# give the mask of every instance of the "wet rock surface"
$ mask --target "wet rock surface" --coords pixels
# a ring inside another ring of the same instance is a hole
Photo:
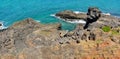
[[[97,19],[97,21],[90,23],[88,27],[85,30],[83,24],[79,24],[77,25],[75,30],[71,31],[61,30],[61,24],[48,24],[44,25],[37,22],[29,18],[25,20],[18,22],[17,22],[5,30],[0,31],[0,59],[119,59],[120,51],[120,25],[119,27],[120,22],[118,22],[120,19],[112,16],[105,15],[101,15],[99,19]],[[103,31],[102,27],[104,26],[110,26],[110,30],[107,32]],[[90,14],[93,17],[99,16],[99,14],[94,14],[92,10]],[[73,11],[67,11],[67,13],[71,13]],[[95,9],[97,13],[98,10],[99,9]],[[86,18],[85,16],[84,20]],[[75,15],[71,15],[73,16]],[[71,17],[73,18],[75,17]]]

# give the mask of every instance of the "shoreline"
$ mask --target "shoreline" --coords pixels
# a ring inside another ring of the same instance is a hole
[[[5,27],[3,23],[1,21],[0,23],[0,30],[3,30],[8,28],[9,27]]]
[[[77,21],[78,20],[72,21],[66,21],[65,19],[55,16],[55,14],[51,14],[50,16],[54,17],[60,20],[62,20],[69,23],[79,24],[78,23],[84,24],[87,23],[83,20],[82,19]]]
[[[59,18],[61,17],[54,15],[56,14],[51,14],[50,16],[54,17],[60,20],[62,20],[69,23],[73,23],[80,24],[78,23],[85,24],[86,23],[83,19],[79,20],[77,20],[77,19],[73,21],[68,21],[71,19],[66,20],[62,18]],[[120,18],[119,16],[113,15],[109,13],[102,13],[103,15],[110,16],[117,18]],[[78,14],[82,13],[80,14],[86,14],[86,12],[74,11],[73,10],[74,13]]]
[[[83,20],[82,19],[78,21],[79,20],[71,21],[66,21],[65,19],[55,16],[55,14],[52,14],[49,16],[53,17],[58,18],[56,19],[62,20],[69,23],[73,23],[77,24],[82,23],[80,24],[84,24],[87,23]],[[120,18],[119,16],[113,15],[109,13],[101,13],[108,16],[112,16],[118,18]],[[73,10],[74,13],[79,14],[79,13],[86,14],[86,12],[74,11]],[[0,27],[0,31],[1,29],[5,29],[9,27],[11,26],[5,27],[3,22],[3,26]],[[34,21],[40,22],[42,21],[36,20]],[[15,22],[14,21],[14,23],[15,23]]]

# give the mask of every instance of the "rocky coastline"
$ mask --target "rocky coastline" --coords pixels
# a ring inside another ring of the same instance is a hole
[[[89,8],[87,14],[79,13],[76,14],[72,11],[68,11],[70,10],[60,12],[56,14],[56,16],[66,20],[66,21],[71,20],[82,20],[86,21],[86,24],[82,24],[80,23],[77,25],[75,30],[71,31],[61,30],[61,24],[58,23],[54,24],[48,24],[44,25],[37,22],[30,18],[24,20],[19,22],[17,22],[5,30],[1,31],[0,32],[0,59],[120,59],[119,54],[120,56],[120,18],[117,18],[113,16],[107,15],[102,14],[100,10],[98,8],[94,7],[95,8],[91,7],[93,8]]]
[[[93,23],[94,22],[98,23],[98,22],[104,23],[103,25],[106,25],[106,26],[112,26],[112,27],[115,27],[115,26],[117,27],[120,26],[119,22],[120,22],[120,18],[115,17],[107,14],[107,15],[101,12],[99,9],[99,8],[96,7],[90,7],[90,8],[88,8],[88,12],[87,13],[76,13],[77,12],[71,11],[71,10],[65,10],[65,11],[62,11],[55,14],[55,16],[61,18],[62,20],[65,20],[65,21],[71,21],[71,22],[73,21],[74,22],[74,21],[80,21],[80,20],[86,21],[86,23]],[[99,18],[97,19],[97,18]],[[108,24],[108,23],[110,23]],[[96,18],[96,19],[95,18]],[[110,19],[110,20],[109,20]],[[97,20],[98,20],[98,21]],[[97,22],[96,21],[97,21]],[[85,22],[84,22],[85,23]],[[79,24],[79,23],[78,24]]]

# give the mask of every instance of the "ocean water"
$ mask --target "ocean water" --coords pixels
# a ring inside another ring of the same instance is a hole
[[[62,29],[67,30],[73,30],[75,28],[76,24],[66,22],[58,19],[49,15],[54,14],[60,11],[67,10],[79,11],[83,12],[87,12],[88,7],[92,6],[99,7],[102,12],[106,13],[110,13],[111,15],[118,16],[119,18],[120,14],[120,0],[0,0],[0,22],[3,22],[4,26],[8,27],[12,25],[14,23],[18,21],[22,20],[26,18],[32,18],[38,21],[41,21],[39,22],[44,24],[53,23],[61,23],[62,25]]]

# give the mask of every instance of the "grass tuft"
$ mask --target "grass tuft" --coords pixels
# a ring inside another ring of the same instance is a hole
[[[102,30],[105,32],[109,32],[111,29],[111,27],[109,26],[106,26],[102,27]]]

